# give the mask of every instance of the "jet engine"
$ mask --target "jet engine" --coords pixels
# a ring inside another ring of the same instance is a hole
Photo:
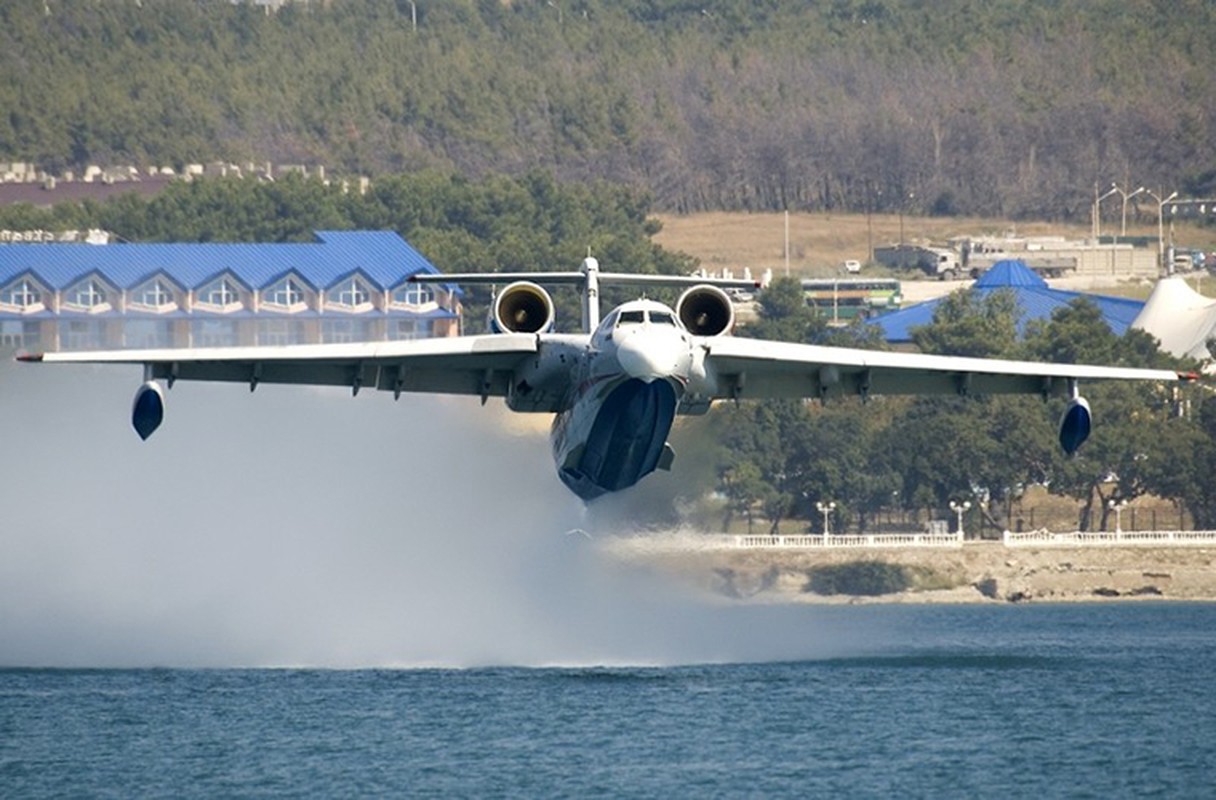
[[[547,291],[537,284],[526,281],[520,281],[511,284],[498,293],[492,303],[489,315],[489,328],[496,333],[536,333],[549,332],[554,329],[554,306],[551,298]]]
[[[687,290],[680,297],[676,306],[676,312],[683,325],[689,332],[699,336],[714,336],[731,333],[734,325],[734,312],[731,300],[722,289],[707,285],[698,285]]]

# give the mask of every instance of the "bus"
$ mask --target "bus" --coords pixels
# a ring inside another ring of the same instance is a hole
[[[800,281],[808,303],[820,316],[827,318],[829,326],[845,326],[857,319],[866,319],[884,312],[898,309],[902,302],[900,282],[896,279],[814,279]]]

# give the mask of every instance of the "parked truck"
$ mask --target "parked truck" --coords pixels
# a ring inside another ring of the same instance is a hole
[[[894,269],[922,269],[927,275],[943,280],[953,280],[963,276],[959,256],[951,249],[908,244],[900,244],[874,248],[874,257],[876,261]]]

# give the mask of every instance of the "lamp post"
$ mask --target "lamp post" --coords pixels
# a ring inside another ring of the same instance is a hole
[[[1146,188],[1142,186],[1129,193],[1114,185],[1113,189],[1120,194],[1122,199],[1122,205],[1121,236],[1126,236],[1126,212],[1128,200],[1137,195],[1146,191]]]
[[[1118,192],[1118,188],[1112,184],[1112,188],[1099,197],[1097,185],[1095,183],[1095,199],[1092,214],[1092,232],[1095,244],[1100,237],[1101,226],[1100,219],[1100,205],[1101,201]]]
[[[964,540],[965,534],[963,524],[963,515],[971,506],[971,501],[963,501],[961,504],[954,501],[950,501],[949,508],[957,514],[957,536],[960,541]]]
[[[836,508],[836,503],[833,501],[826,503],[817,500],[816,507],[823,514],[824,520],[824,544],[828,544],[828,539],[830,532],[830,523],[829,519],[830,515]]]
[[[1116,516],[1116,523],[1115,532],[1117,536],[1122,534],[1121,521],[1121,512],[1128,504],[1127,499],[1123,499],[1117,502],[1112,498],[1108,500],[1108,507],[1114,511]]]
[[[1163,199],[1157,194],[1148,189],[1147,193],[1157,201],[1158,232],[1159,248],[1159,266],[1165,275],[1171,274],[1172,270],[1171,266],[1165,263],[1165,254],[1163,228],[1163,206],[1178,196],[1178,192],[1174,191],[1168,196]]]

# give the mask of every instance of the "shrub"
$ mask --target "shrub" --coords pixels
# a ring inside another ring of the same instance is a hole
[[[822,595],[838,595],[875,596],[901,592],[910,588],[912,581],[907,569],[900,565],[874,561],[859,561],[844,564],[815,567],[808,571],[808,581],[804,587],[804,591]]]

